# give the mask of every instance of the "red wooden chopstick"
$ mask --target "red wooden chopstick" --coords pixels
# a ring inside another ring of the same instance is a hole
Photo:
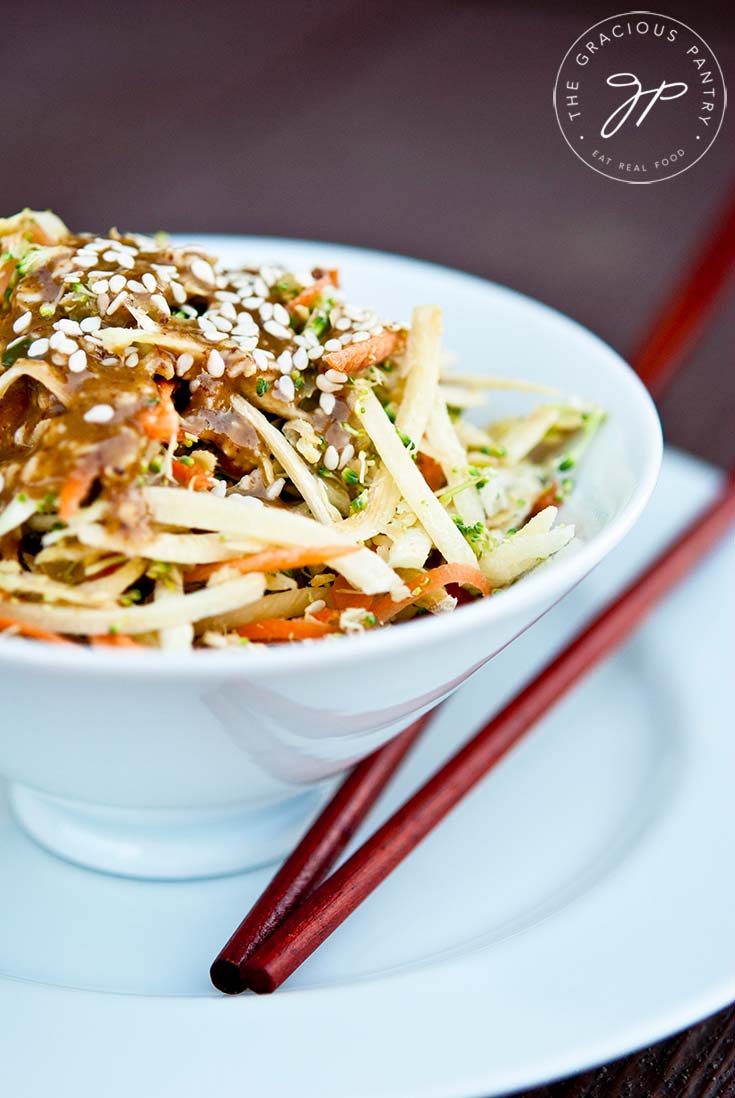
[[[502,710],[439,769],[434,775],[274,931],[239,970],[244,985],[259,993],[270,993],[281,985],[441,821],[488,772],[581,677],[625,640],[646,614],[693,567],[735,521],[735,474],[731,474],[722,493],[633,583],[605,609]]]
[[[664,307],[631,358],[630,363],[654,395],[661,391],[679,365],[713,309],[720,291],[725,285],[735,266],[735,188],[730,194],[726,207],[720,214],[703,250],[673,292],[668,295]]]
[[[241,973],[246,962],[267,937],[314,888],[333,865],[432,715],[431,710],[415,721],[399,735],[355,766],[281,868],[214,961],[210,969],[210,977],[215,987],[229,995],[244,991]]]

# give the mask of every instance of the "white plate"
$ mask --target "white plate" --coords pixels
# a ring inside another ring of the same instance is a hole
[[[0,813],[0,1059],[5,1093],[16,1098],[128,1098],[136,1092],[161,1098],[206,1098],[219,1092],[279,1098],[468,1098],[528,1086],[608,1060],[684,1026],[735,999],[735,880],[726,871],[735,839],[733,683],[724,671],[730,630],[723,607],[731,593],[731,545],[713,555],[622,652],[597,672],[543,723],[278,994],[268,998],[217,996],[207,982],[208,963],[268,878],[268,871],[197,883],[143,883],[95,874],[59,861],[22,836],[2,807]],[[470,682],[450,703],[381,806],[386,813],[485,716],[491,697],[498,705],[621,584],[713,494],[719,475],[694,460],[669,452],[654,500],[633,534],[590,578]]]

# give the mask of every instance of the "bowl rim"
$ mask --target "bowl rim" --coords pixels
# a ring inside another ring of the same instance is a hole
[[[54,645],[11,637],[0,640],[0,671],[13,665],[107,677],[168,680],[174,678],[214,679],[238,672],[245,677],[329,669],[354,660],[361,662],[399,652],[404,657],[425,644],[448,642],[460,632],[470,632],[557,599],[573,587],[622,540],[638,519],[656,486],[663,455],[661,423],[649,392],[622,356],[589,329],[560,311],[528,295],[462,269],[398,253],[314,239],[191,232],[173,237],[194,241],[247,242],[248,246],[307,246],[328,249],[331,253],[356,254],[389,260],[442,273],[487,288],[572,327],[601,350],[618,373],[640,418],[647,419],[640,473],[630,498],[618,514],[572,554],[528,575],[515,584],[492,596],[458,608],[453,613],[402,623],[400,628],[377,629],[353,636],[252,649],[247,646],[226,649],[167,652],[153,648],[126,650]]]

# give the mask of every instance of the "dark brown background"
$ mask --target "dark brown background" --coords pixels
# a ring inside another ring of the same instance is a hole
[[[471,270],[527,292],[579,319],[624,353],[631,351],[725,199],[735,175],[730,119],[706,157],[686,174],[651,186],[630,186],[598,176],[575,159],[559,133],[552,109],[553,80],[565,51],[585,28],[626,5],[458,0],[243,3],[42,3],[3,5],[0,45],[0,213],[26,206],[52,206],[75,228],[243,232],[330,239],[408,253]],[[715,1098],[733,1093],[732,1017],[728,1014],[648,1055],[576,1082],[543,1091],[545,1098],[670,1095]],[[661,405],[668,439],[723,465],[733,461],[735,311],[731,296]],[[728,81],[735,55],[735,25],[730,4],[699,2],[662,4],[663,13],[692,24],[716,52]]]

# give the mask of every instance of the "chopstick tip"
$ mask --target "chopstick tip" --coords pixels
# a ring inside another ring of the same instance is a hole
[[[239,967],[236,963],[219,956],[210,967],[210,979],[214,987],[225,994],[232,995],[238,994],[246,990],[247,985],[243,981]]]

